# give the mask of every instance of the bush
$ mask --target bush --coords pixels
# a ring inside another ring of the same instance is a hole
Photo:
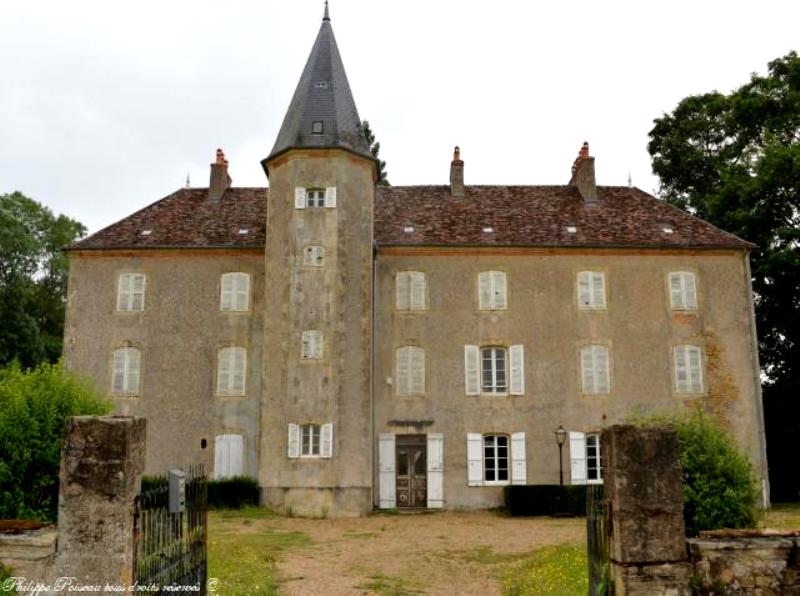
[[[259,488],[256,480],[248,477],[241,476],[227,479],[217,480],[212,480],[208,482],[208,504],[209,508],[220,509],[240,509],[246,505],[259,505]]]
[[[752,528],[758,520],[758,490],[748,459],[738,451],[729,435],[708,416],[699,411],[689,415],[670,417],[657,417],[636,421],[640,425],[662,424],[672,428],[677,432],[683,477],[684,517],[688,536],[696,536],[700,531],[727,528]]]
[[[512,516],[563,515],[586,516],[586,486],[580,485],[511,485],[505,487],[504,494],[506,507]]]
[[[0,370],[0,518],[55,521],[57,517],[60,460],[66,420],[69,416],[107,414],[111,409],[111,404],[97,396],[88,384],[63,371],[60,365],[43,364],[33,370],[23,371],[17,363]]]

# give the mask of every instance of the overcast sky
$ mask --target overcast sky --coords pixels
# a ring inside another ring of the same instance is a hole
[[[623,185],[630,173],[634,185],[652,193],[656,187],[646,146],[653,119],[671,110],[682,97],[714,90],[727,92],[747,81],[750,72],[766,72],[766,63],[800,46],[800,1],[584,1],[331,0],[332,24],[360,115],[372,123],[392,185],[447,184],[453,145],[461,145],[467,184],[565,184],[582,141],[589,140],[600,184]],[[218,146],[225,149],[235,186],[266,186],[260,160],[269,153],[319,27],[324,3],[319,0],[272,1],[13,1],[0,6],[0,194],[18,190],[95,231],[182,187],[188,172],[193,186],[208,185],[208,167]]]

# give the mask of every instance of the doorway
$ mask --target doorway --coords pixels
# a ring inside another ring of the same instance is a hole
[[[427,508],[427,466],[426,435],[396,435],[396,507],[401,508]]]

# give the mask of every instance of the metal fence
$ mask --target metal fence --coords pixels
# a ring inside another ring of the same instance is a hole
[[[134,551],[134,578],[139,586],[156,586],[162,590],[167,586],[170,592],[183,591],[206,595],[207,571],[207,486],[203,466],[189,467],[185,485],[185,510],[181,513],[169,513],[169,486],[166,476],[147,482],[150,486],[135,499]]]
[[[610,556],[609,551],[607,505],[602,485],[587,485],[586,499],[589,586],[589,596],[604,596],[613,593],[610,575]]]

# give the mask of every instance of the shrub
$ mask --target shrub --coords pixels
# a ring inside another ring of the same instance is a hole
[[[16,363],[0,370],[0,518],[33,519],[43,521],[55,521],[57,516],[60,457],[66,419],[71,416],[105,414],[111,410],[111,404],[97,396],[87,383],[63,371],[60,365],[43,364],[32,370],[24,371]]]
[[[729,435],[707,415],[698,410],[691,414],[672,417],[652,417],[634,422],[641,425],[663,424],[673,428],[677,433],[679,445],[679,455],[683,473],[684,516],[687,534],[693,537],[703,530],[754,527],[758,518],[757,502],[758,498],[757,484],[752,474],[749,460],[738,451]]]
[[[259,505],[259,488],[256,480],[248,477],[241,476],[227,479],[215,480],[208,481],[208,504],[209,508],[220,509],[240,509],[246,505]]]
[[[586,486],[578,485],[511,485],[505,487],[504,494],[506,507],[512,516],[561,515],[569,515],[584,516],[586,512]]]

